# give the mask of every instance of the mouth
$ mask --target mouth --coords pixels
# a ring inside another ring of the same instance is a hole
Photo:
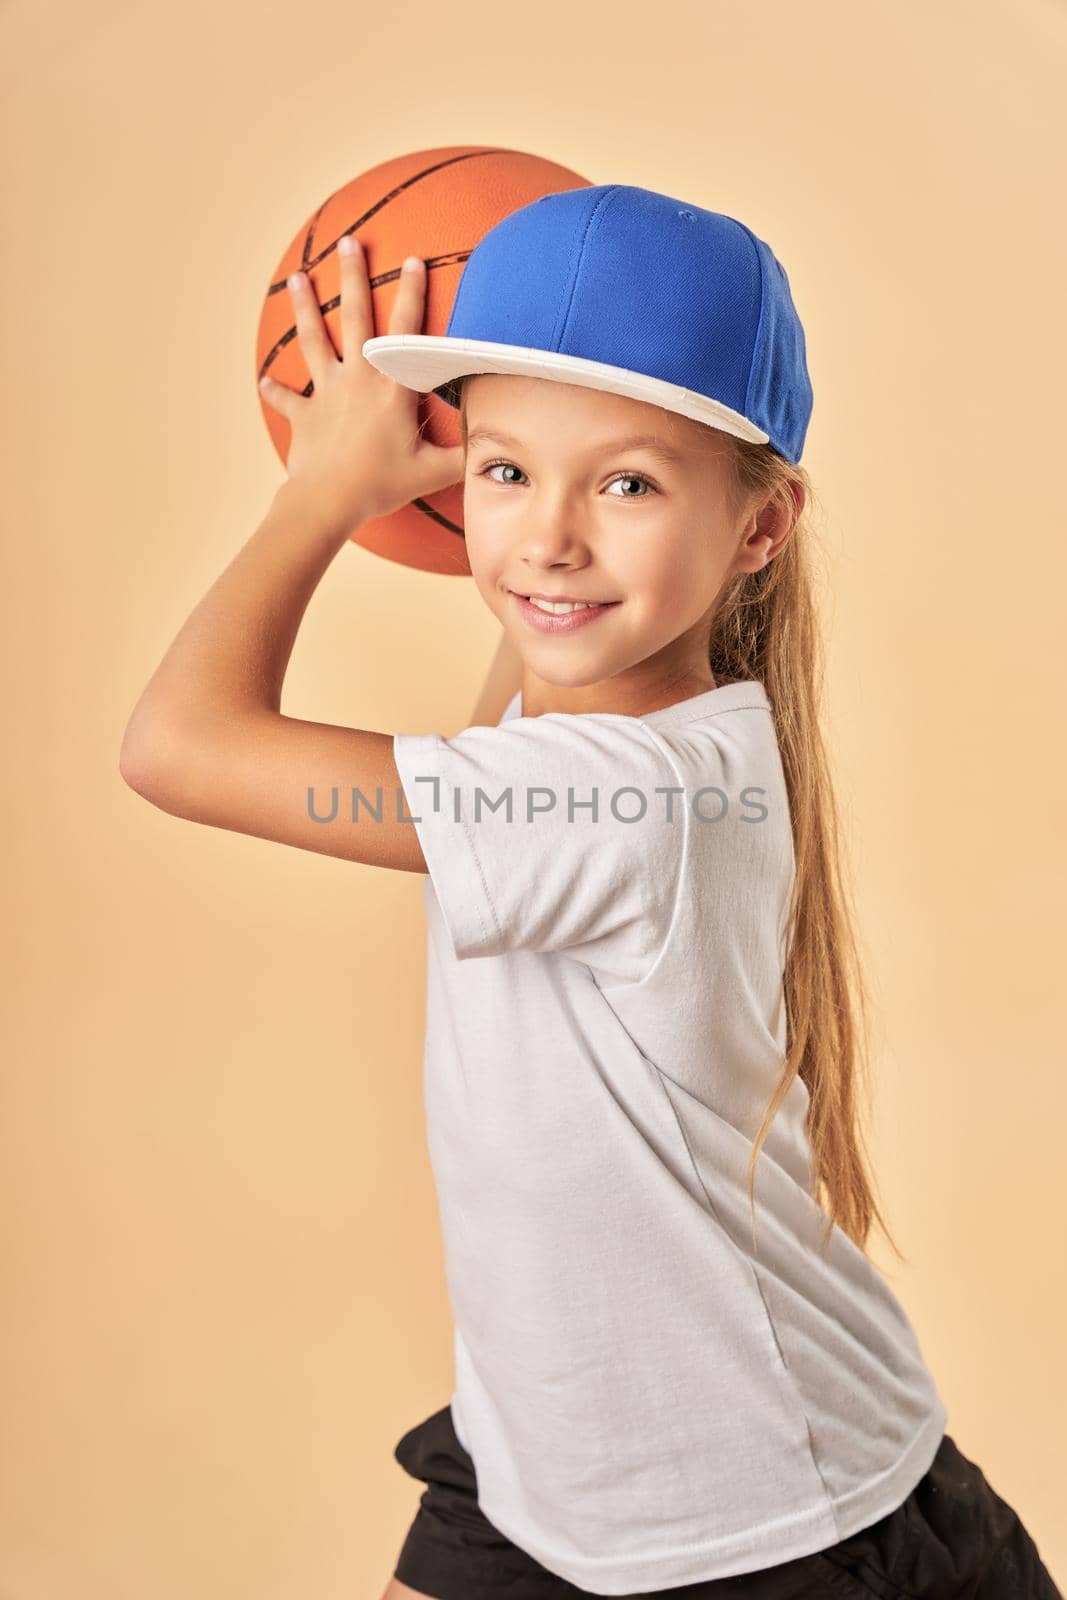
[[[618,601],[601,601],[586,597],[559,595],[553,595],[537,592],[530,593],[510,590],[509,592],[520,599],[536,602],[542,602],[548,605],[556,604],[563,605],[611,605],[619,603]]]
[[[535,594],[527,596],[515,591],[508,591],[523,619],[530,627],[543,634],[568,633],[585,626],[614,609],[621,601],[598,601],[539,596]]]

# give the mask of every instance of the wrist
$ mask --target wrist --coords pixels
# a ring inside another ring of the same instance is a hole
[[[276,492],[271,509],[309,532],[315,532],[327,538],[334,538],[340,546],[370,518],[362,510],[348,506],[343,511],[330,505],[321,495],[317,495],[306,485],[297,480],[287,479]]]

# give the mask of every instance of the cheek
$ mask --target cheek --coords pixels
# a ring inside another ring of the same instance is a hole
[[[626,587],[637,603],[632,612],[635,621],[658,639],[667,640],[698,621],[712,601],[719,582],[708,540],[697,530],[666,538],[628,571]]]
[[[644,593],[650,606],[667,606],[677,610],[679,604],[691,603],[706,585],[709,565],[708,554],[698,542],[699,535],[678,534],[667,536],[650,544],[632,564],[628,575],[631,587]]]
[[[514,576],[515,562],[511,559],[510,542],[483,522],[479,525],[466,525],[465,530],[465,552],[475,586],[487,607],[502,616],[502,608],[508,604],[508,596],[504,591],[506,582]]]
[[[493,518],[466,515],[464,526],[464,537],[466,554],[474,574],[484,573],[490,580],[493,574],[506,569],[510,544],[505,532]]]

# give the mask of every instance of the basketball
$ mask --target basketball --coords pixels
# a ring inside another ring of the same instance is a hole
[[[372,292],[375,334],[386,332],[403,259],[413,253],[426,262],[423,334],[445,335],[463,266],[482,237],[504,217],[547,194],[587,186],[591,181],[556,163],[519,150],[460,146],[412,152],[375,166],[329,196],[297,231],[275,268],[262,307],[256,341],[256,381],[266,373],[297,393],[311,393],[311,378],[300,347],[286,286],[288,275],[300,269],[307,274],[335,349],[341,351],[338,240],[348,232],[359,234]],[[462,481],[352,531],[351,541],[407,567],[449,575],[471,575],[464,542]],[[458,413],[433,394],[418,396],[418,423],[427,438],[437,445],[457,446],[461,441]],[[288,420],[268,406],[256,390],[270,439],[283,463],[287,460],[291,432]]]

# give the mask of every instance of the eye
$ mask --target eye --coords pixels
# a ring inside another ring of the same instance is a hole
[[[504,460],[499,460],[488,463],[482,470],[479,475],[486,476],[490,473],[492,469],[499,466],[514,467],[514,463]],[[503,480],[494,479],[493,482],[500,482]],[[522,471],[516,468],[515,471]],[[505,480],[509,482],[514,480]]]
[[[618,475],[612,482],[635,482],[644,484],[652,494],[658,492],[655,487],[644,475],[634,472],[625,472]],[[617,497],[622,498],[648,498],[648,495],[625,494]]]
[[[659,492],[655,485],[643,474],[630,471],[617,473],[611,481],[612,485],[618,482],[637,482],[645,485],[651,495]],[[479,476],[488,476],[496,467],[509,467],[523,477],[527,476],[511,462],[505,459],[499,459],[486,464],[480,471]],[[633,499],[648,498],[650,494],[633,494],[627,493],[612,497]],[[491,479],[500,484],[514,483],[515,479]]]

